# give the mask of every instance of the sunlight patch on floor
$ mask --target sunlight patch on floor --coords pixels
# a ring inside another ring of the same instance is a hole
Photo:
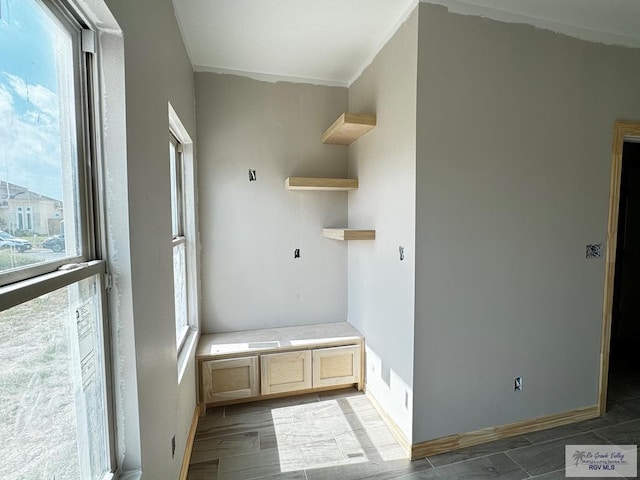
[[[289,472],[305,469],[356,464],[371,461],[371,457],[385,461],[406,459],[405,453],[363,395],[327,400],[317,403],[272,409],[272,417],[280,461],[281,472]]]

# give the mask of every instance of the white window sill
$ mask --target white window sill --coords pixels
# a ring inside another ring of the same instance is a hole
[[[194,356],[199,334],[198,328],[190,327],[188,332],[186,334],[180,350],[178,353],[178,383],[180,385],[190,359]]]

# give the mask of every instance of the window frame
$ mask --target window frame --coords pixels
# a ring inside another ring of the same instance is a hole
[[[63,0],[34,0],[42,6],[44,12],[50,16],[69,32],[72,46],[72,73],[74,94],[75,134],[77,189],[79,215],[77,219],[80,242],[79,249],[81,253],[66,256],[60,259],[39,264],[31,265],[0,273],[0,287],[56,271],[65,264],[86,262],[95,257],[96,250],[95,246],[97,238],[94,225],[90,220],[93,214],[92,202],[90,198],[93,188],[91,177],[91,170],[98,162],[90,158],[91,146],[95,137],[95,132],[90,132],[89,125],[95,125],[92,119],[95,115],[93,98],[89,91],[90,79],[96,74],[91,67],[91,53],[84,51],[82,43],[83,33],[89,29],[83,18]]]
[[[186,220],[184,174],[184,146],[170,128],[169,135],[169,143],[173,149],[173,160],[170,155],[170,161],[174,163],[171,167],[171,177],[175,171],[175,178],[171,178],[171,193],[172,203],[171,207],[172,229],[172,259],[175,251],[180,245],[184,245],[185,253],[185,268],[183,281],[184,281],[186,292],[186,299],[185,318],[180,320],[180,326],[184,329],[179,338],[176,335],[176,341],[178,353],[182,350],[188,335],[190,326],[190,308],[189,295],[190,285],[188,271],[189,270],[187,261],[189,248],[187,244],[187,237],[185,231]],[[179,318],[177,316],[173,319],[176,324],[176,332]],[[175,211],[173,202],[174,194],[175,196]],[[174,283],[175,285],[175,269],[173,273]],[[174,219],[176,222],[176,228],[174,232]]]
[[[177,358],[178,384],[182,381],[199,336],[199,301],[200,291],[198,261],[198,230],[196,178],[193,141],[170,102],[168,102],[168,131],[182,146],[181,158],[182,164],[182,231],[185,244],[186,293],[187,305],[187,325],[188,329],[181,343],[177,345]],[[173,254],[173,230],[172,232],[172,256]]]
[[[175,181],[172,180],[172,191],[175,182],[176,205],[178,212],[173,212],[173,204],[172,207],[172,236],[174,241],[181,237],[185,237],[185,210],[184,206],[185,200],[184,189],[184,147],[170,128],[169,135],[169,142],[174,147],[175,165],[171,167],[175,168]],[[176,216],[177,224],[176,232],[173,227],[174,215]]]
[[[34,0],[48,15],[70,34],[72,53],[71,57],[73,94],[75,122],[75,185],[77,196],[76,217],[79,254],[67,255],[60,259],[0,273],[0,312],[28,302],[48,293],[67,287],[97,275],[100,280],[101,319],[94,327],[101,329],[103,342],[100,346],[104,360],[104,390],[106,449],[105,455],[108,460],[108,469],[104,476],[105,480],[112,478],[116,470],[115,419],[113,394],[111,332],[108,291],[110,287],[110,277],[107,262],[106,220],[104,178],[104,164],[100,149],[100,113],[98,109],[100,92],[96,81],[99,77],[97,51],[93,48],[86,48],[85,42],[94,38],[99,30],[92,25],[72,0]],[[22,208],[22,216],[30,215],[33,229],[35,218],[32,207]]]

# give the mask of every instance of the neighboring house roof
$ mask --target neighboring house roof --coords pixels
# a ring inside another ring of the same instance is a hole
[[[22,198],[26,198],[26,194],[33,200],[43,201],[60,202],[60,200],[36,193],[24,187],[0,180],[0,201],[4,200],[13,199],[19,196]]]

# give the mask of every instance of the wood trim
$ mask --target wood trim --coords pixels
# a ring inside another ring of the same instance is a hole
[[[618,222],[623,147],[625,139],[640,138],[640,121],[616,121],[614,125],[609,202],[605,265],[605,274],[600,356],[599,391],[598,401],[599,415],[603,415],[606,411],[608,380],[611,329],[613,305],[616,254],[617,246]]]
[[[366,364],[366,350],[365,343],[362,339],[360,342],[360,375],[359,382],[356,388],[360,391],[365,391],[365,383],[366,374],[365,370]]]
[[[199,406],[196,405],[192,419],[191,425],[188,436],[184,454],[180,473],[179,480],[186,480],[187,478],[191,455],[193,447],[198,424],[199,416],[200,411]]]
[[[410,457],[412,449],[412,445],[406,437],[400,428],[388,414],[383,407],[379,404],[377,400],[365,387],[365,395],[385,422],[392,433],[408,457]]]
[[[599,416],[599,405],[594,405],[557,414],[553,414],[503,425],[444,437],[411,445],[411,456],[412,460],[493,441],[555,427],[594,418]]]
[[[296,177],[289,177],[285,179],[285,189],[289,190],[316,191],[348,191],[358,189],[359,184],[358,179],[338,178]]]

